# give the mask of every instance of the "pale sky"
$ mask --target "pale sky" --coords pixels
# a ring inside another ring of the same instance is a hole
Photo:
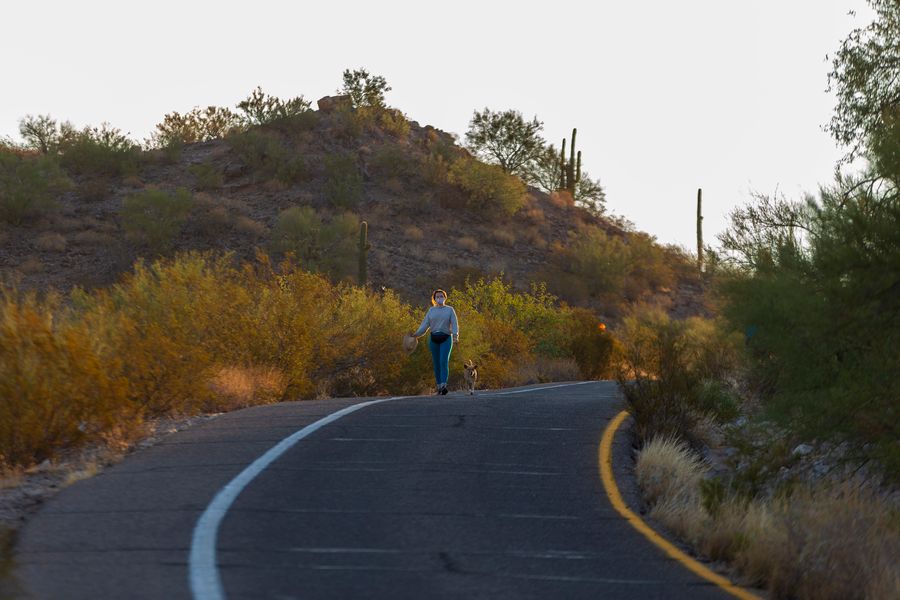
[[[576,127],[584,168],[606,188],[609,208],[664,242],[694,247],[696,189],[703,187],[706,241],[724,228],[726,213],[749,200],[749,191],[781,192],[795,199],[829,181],[841,152],[822,129],[831,116],[834,101],[825,91],[830,64],[826,59],[853,27],[865,25],[870,13],[864,0],[660,0],[533,3],[529,1],[379,2],[169,1],[139,3],[91,0],[56,2],[5,2],[0,11],[0,56],[4,56],[0,99],[0,135],[18,139],[17,122],[25,114],[45,114],[83,126],[107,121],[142,141],[165,113],[209,105],[233,106],[257,86],[282,98],[303,95],[313,101],[338,90],[343,69],[363,67],[386,78],[391,88],[386,100],[414,120],[463,136],[474,109],[516,109],[545,123],[544,136],[556,145]]]

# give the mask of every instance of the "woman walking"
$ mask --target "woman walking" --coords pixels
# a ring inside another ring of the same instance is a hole
[[[437,394],[447,395],[447,382],[449,374],[449,359],[453,344],[459,340],[459,329],[457,315],[451,306],[446,305],[447,295],[444,290],[439,289],[432,292],[432,307],[428,309],[422,322],[418,329],[409,335],[416,338],[421,336],[430,329],[429,347],[432,355],[437,390]]]

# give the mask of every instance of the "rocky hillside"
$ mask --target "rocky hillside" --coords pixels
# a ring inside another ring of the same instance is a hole
[[[115,281],[138,258],[189,250],[226,250],[243,259],[253,259],[257,247],[279,255],[271,240],[281,212],[294,206],[310,206],[325,222],[347,210],[368,222],[368,284],[392,289],[411,302],[421,303],[433,288],[460,285],[467,276],[491,276],[501,273],[518,288],[526,288],[534,281],[551,279],[566,267],[564,251],[582,231],[591,230],[626,241],[636,234],[574,205],[565,193],[550,195],[529,187],[524,205],[513,215],[472,204],[470,194],[446,178],[450,164],[469,155],[449,133],[407,121],[397,110],[368,120],[340,102],[326,98],[303,118],[177,148],[141,152],[136,165],[128,174],[102,175],[68,171],[73,184],[59,196],[55,208],[16,225],[0,225],[0,269],[5,278],[17,280],[20,287],[37,289],[105,286]],[[153,189],[173,191],[181,187],[191,192],[190,213],[163,248],[149,247],[122,223],[125,199]],[[678,256],[669,252],[676,283],[637,290],[635,300],[653,296],[681,316],[702,311],[700,287]],[[601,313],[614,316],[609,301],[572,282],[578,275],[551,283],[551,291],[572,303],[590,305]],[[345,257],[353,267],[342,276],[355,281],[356,255]],[[325,244],[319,253],[338,252]]]

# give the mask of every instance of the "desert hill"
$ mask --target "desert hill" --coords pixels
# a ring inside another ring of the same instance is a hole
[[[473,203],[473,194],[447,177],[453,164],[472,157],[449,133],[405,119],[401,112],[388,108],[375,115],[341,104],[339,99],[323,98],[316,111],[207,141],[139,152],[127,169],[94,169],[78,163],[66,170],[71,184],[56,197],[56,207],[0,229],[0,270],[24,288],[69,290],[75,285],[89,288],[111,284],[140,257],[151,258],[187,250],[231,251],[240,259],[252,260],[258,247],[277,257],[296,247],[301,265],[328,272],[335,279],[357,280],[358,220],[368,222],[368,285],[395,289],[403,299],[419,305],[434,287],[460,286],[466,279],[502,275],[518,289],[527,289],[532,282],[547,281],[551,292],[573,304],[590,306],[601,314],[615,318],[620,300],[615,285],[627,290],[629,302],[653,298],[680,316],[702,312],[701,287],[685,255],[654,245],[648,235],[623,228],[620,223],[575,205],[565,192],[549,194],[527,186],[523,204],[511,215],[491,205],[489,196]],[[591,232],[626,248],[636,240],[653,249],[656,270],[666,269],[666,277],[645,277],[633,266],[621,265],[607,295],[589,271],[572,269],[573,253],[582,253]],[[171,218],[168,237],[141,236],[141,214],[124,217],[124,204],[153,190],[187,197],[184,219]],[[278,224],[285,210],[310,207],[287,224]]]

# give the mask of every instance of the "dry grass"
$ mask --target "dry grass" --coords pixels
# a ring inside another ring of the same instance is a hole
[[[216,410],[228,411],[253,405],[277,402],[285,392],[287,385],[287,379],[283,373],[277,369],[268,367],[253,367],[231,366],[220,369],[211,382],[210,386],[215,397],[214,401]]]
[[[0,490],[15,488],[21,485],[24,480],[24,473],[20,468],[15,470],[6,470],[0,471]]]
[[[537,206],[533,206],[522,210],[520,213],[523,218],[534,225],[543,225],[546,221],[544,210]]]
[[[527,244],[541,250],[546,249],[548,245],[547,241],[541,231],[536,227],[528,227],[523,234],[523,238]]]
[[[564,190],[551,193],[549,196],[551,203],[558,208],[566,208],[574,206],[574,200],[569,192]]]
[[[495,243],[501,246],[512,247],[516,241],[516,237],[513,231],[506,229],[501,229],[492,229],[489,234],[490,239]]]
[[[39,258],[35,256],[28,256],[18,266],[18,270],[24,274],[31,274],[43,272],[45,270],[45,266]]]
[[[37,250],[44,252],[64,252],[67,246],[65,237],[58,233],[47,232],[39,235],[35,240],[34,245]]]
[[[384,184],[384,188],[388,191],[395,195],[402,195],[405,191],[405,186],[402,180],[396,177],[390,177]]]
[[[479,248],[479,244],[477,240],[470,236],[464,236],[456,239],[457,245],[460,249],[472,252],[476,252]]]
[[[246,216],[241,215],[236,218],[234,224],[235,231],[246,236],[258,239],[263,237],[268,233],[268,229],[265,225]]]
[[[541,383],[559,381],[576,381],[583,378],[577,363],[573,358],[551,358],[536,356],[533,361],[521,363],[518,367],[518,376],[523,384]]]
[[[94,245],[98,246],[111,244],[115,239],[114,237],[106,233],[90,230],[86,230],[75,234],[72,239],[78,245]]]
[[[266,181],[261,184],[261,188],[265,191],[271,193],[278,193],[287,190],[290,186],[286,183],[278,179],[273,178]]]
[[[72,484],[85,479],[91,478],[99,472],[100,467],[96,461],[89,461],[78,468],[68,472],[63,480],[62,487],[67,487]]]
[[[698,484],[708,470],[708,466],[692,452],[684,441],[673,437],[657,437],[646,443],[638,458],[635,470],[638,484],[641,488],[648,503],[655,506],[660,503],[672,499],[676,499],[685,503],[695,501],[699,502]]]
[[[215,206],[211,208],[195,211],[195,225],[200,230],[201,234],[208,238],[217,238],[227,231],[232,226],[232,220],[227,209],[222,206]]]
[[[123,177],[122,184],[130,188],[135,189],[144,188],[144,183],[139,177],[134,175]]]
[[[687,445],[671,438],[655,438],[646,444],[637,461],[636,471],[637,479],[651,508],[650,515],[712,559],[730,561],[741,574],[745,583],[768,586],[774,598],[808,600],[859,600],[897,597],[900,579],[900,509],[887,498],[871,490],[849,482],[833,487],[807,487],[796,489],[789,498],[776,500],[728,498],[711,513],[704,508],[699,485],[707,469],[688,449]]]
[[[404,228],[404,235],[408,240],[415,241],[420,241],[424,239],[424,232],[420,227],[413,225]]]

